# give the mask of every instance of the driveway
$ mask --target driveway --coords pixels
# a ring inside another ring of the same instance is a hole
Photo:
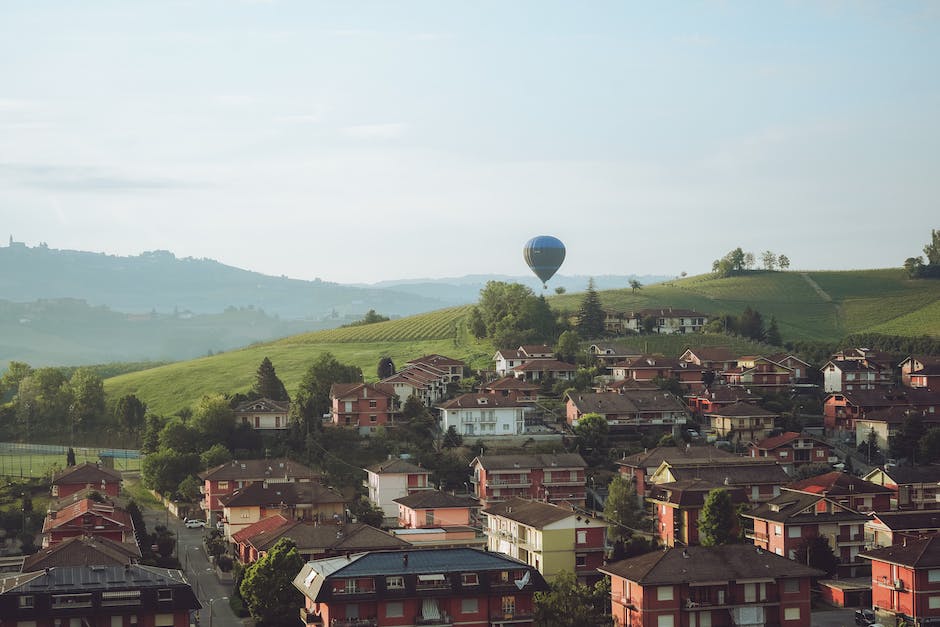
[[[855,627],[855,623],[854,616],[855,608],[846,609],[838,608],[824,610],[812,609],[811,622],[812,627]]]

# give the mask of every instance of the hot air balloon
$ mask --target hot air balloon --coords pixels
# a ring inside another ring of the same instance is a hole
[[[525,261],[536,276],[543,282],[543,286],[554,275],[565,259],[565,248],[563,243],[558,239],[552,236],[541,235],[528,240],[523,250]]]

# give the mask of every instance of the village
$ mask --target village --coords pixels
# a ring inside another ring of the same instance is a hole
[[[817,607],[857,609],[855,623],[896,626],[940,623],[940,472],[940,465],[922,463],[917,445],[902,459],[885,457],[898,437],[940,428],[940,359],[911,355],[900,361],[866,347],[840,351],[823,364],[810,364],[791,354],[741,355],[720,347],[694,348],[695,334],[709,321],[706,313],[678,309],[608,316],[607,325],[636,325],[653,318],[657,333],[687,334],[690,347],[677,356],[629,353],[609,342],[582,347],[599,372],[589,390],[565,392],[554,415],[543,403],[557,383],[573,380],[579,368],[547,345],[524,345],[496,351],[492,368],[470,392],[459,387],[469,370],[462,361],[436,354],[419,357],[374,383],[333,383],[322,428],[354,430],[364,437],[395,427],[407,398],[434,409],[438,433],[483,445],[470,464],[463,485],[435,485],[431,471],[404,454],[364,468],[361,490],[378,516],[368,523],[351,514],[352,494],[326,483],[322,473],[289,458],[233,459],[199,473],[201,499],[195,512],[166,500],[167,514],[188,532],[205,534],[204,547],[222,584],[235,585],[219,565],[236,562],[241,569],[294,548],[300,559],[286,575],[302,602],[285,610],[301,625],[328,627],[534,625],[557,581],[604,593],[596,618],[619,626],[700,627],[731,625],[810,626]],[[38,553],[5,559],[0,601],[0,624],[64,625],[86,614],[110,616],[110,625],[190,625],[206,615],[186,571],[143,566],[134,515],[122,507],[122,475],[105,464],[75,464],[54,477]],[[261,397],[240,403],[234,410],[236,423],[268,435],[291,428],[290,402]],[[656,440],[656,445],[627,455],[627,444],[606,477],[592,461],[597,451],[565,448],[589,424],[602,423],[604,444]],[[794,400],[789,411],[767,408],[760,401],[778,394]]]

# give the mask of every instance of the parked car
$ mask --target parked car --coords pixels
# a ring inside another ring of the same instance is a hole
[[[184,526],[189,529],[204,528],[206,523],[204,520],[198,519],[184,518]]]
[[[855,617],[855,624],[863,626],[868,626],[874,624],[876,620],[874,612],[869,609],[860,609],[855,611],[854,615]]]

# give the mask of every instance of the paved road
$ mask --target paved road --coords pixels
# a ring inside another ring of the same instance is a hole
[[[811,623],[812,627],[855,627],[854,614],[855,608],[849,609],[813,610],[811,616]]]
[[[234,615],[226,599],[232,595],[232,584],[220,583],[209,563],[202,540],[206,532],[202,529],[186,529],[181,521],[163,509],[141,508],[148,532],[152,532],[156,525],[165,525],[178,536],[177,554],[184,571],[203,607],[198,613],[199,625],[203,627],[210,625],[214,627],[242,627],[246,622]]]

